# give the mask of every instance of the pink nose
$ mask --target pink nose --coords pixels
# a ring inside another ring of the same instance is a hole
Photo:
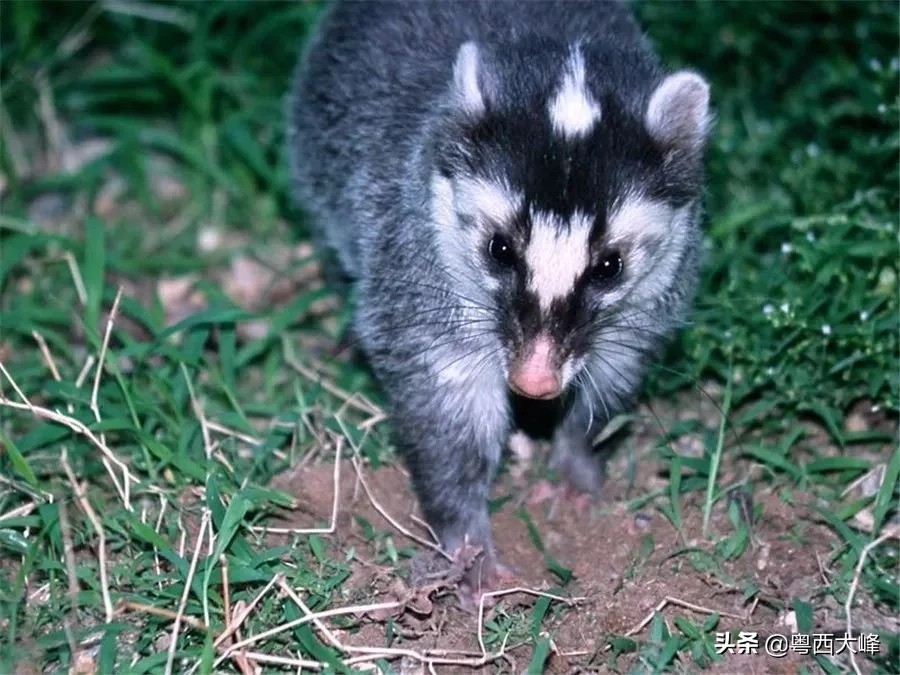
[[[551,399],[557,397],[561,390],[560,382],[557,374],[548,370],[540,371],[520,371],[511,375],[509,381],[510,387],[517,393],[524,396],[537,399]]]
[[[561,380],[559,372],[554,363],[554,343],[548,336],[539,336],[526,352],[527,356],[516,360],[512,365],[509,380],[509,384],[512,390],[524,396],[539,399],[551,399],[559,395],[561,391]]]

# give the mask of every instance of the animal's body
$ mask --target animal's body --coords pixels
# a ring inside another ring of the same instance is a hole
[[[553,435],[552,464],[578,489],[595,491],[601,474],[589,442],[610,417],[628,406],[664,336],[684,318],[694,290],[700,247],[699,218],[703,155],[708,123],[708,85],[694,72],[664,73],[625,7],[607,2],[520,2],[467,0],[459,2],[341,2],[327,12],[299,66],[291,108],[290,152],[297,196],[357,289],[355,331],[388,398],[395,441],[410,470],[424,514],[450,553],[467,544],[484,548],[477,585],[494,582],[498,569],[487,508],[489,487],[512,428],[511,395],[562,400],[565,412]]]

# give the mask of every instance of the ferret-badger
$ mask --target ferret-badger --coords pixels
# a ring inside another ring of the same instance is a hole
[[[684,317],[694,291],[700,250],[699,220],[703,157],[709,118],[709,86],[699,75],[687,71],[664,73],[627,10],[617,3],[484,0],[440,2],[339,2],[328,11],[300,62],[291,103],[290,150],[296,194],[357,289],[355,331],[388,398],[395,441],[408,466],[424,514],[448,553],[479,546],[483,555],[467,576],[467,586],[476,594],[497,584],[505,570],[495,554],[487,506],[489,488],[512,427],[512,396],[563,400],[565,411],[553,433],[551,465],[578,490],[595,493],[602,473],[590,442],[611,417],[628,406],[664,336]]]

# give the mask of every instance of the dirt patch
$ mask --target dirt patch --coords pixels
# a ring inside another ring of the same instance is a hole
[[[491,516],[500,559],[515,568],[521,586],[582,599],[571,607],[561,604],[544,616],[542,628],[551,639],[553,654],[548,662],[552,673],[607,668],[609,636],[632,634],[646,639],[649,624],[642,624],[659,607],[674,633],[673,619],[680,615],[699,627],[713,610],[721,615],[716,631],[756,631],[763,637],[772,633],[791,633],[793,598],[810,599],[826,586],[824,563],[833,551],[834,535],[810,513],[789,505],[771,491],[758,490],[752,540],[744,554],[731,561],[712,553],[716,541],[733,529],[724,502],[711,516],[710,537],[702,537],[702,510],[698,500],[683,499],[681,532],[653,505],[631,512],[625,500],[627,487],[648,486],[661,480],[654,461],[640,462],[637,476],[625,481],[623,472],[633,471],[633,462],[621,456],[609,466],[605,498],[585,509],[570,501],[530,503],[514,471],[504,473],[493,493],[501,507]],[[390,532],[397,547],[410,543],[373,505],[350,461],[343,461],[338,515],[331,543],[341,551],[354,547],[353,575],[345,587],[353,600],[375,603],[410,593],[408,560],[395,567],[384,560],[385,539],[372,535],[372,529]],[[349,645],[393,645],[415,650],[465,650],[476,656],[482,653],[477,637],[478,618],[461,610],[451,589],[438,587],[424,603],[394,616],[389,639],[387,622],[371,620],[347,637]],[[330,521],[333,499],[333,464],[313,463],[278,477],[275,486],[297,497],[299,508],[278,525],[310,528]],[[395,522],[426,540],[428,530],[413,516],[419,510],[406,473],[394,464],[365,470],[363,476],[374,500]],[[796,672],[802,658],[794,654],[780,660],[764,656],[761,643],[759,655],[733,655],[713,668],[713,672]],[[507,617],[534,603],[537,597],[519,593],[501,598],[487,618]],[[820,598],[816,603],[815,632],[844,630],[836,611]],[[525,646],[509,652],[508,666],[519,673],[531,655]],[[627,670],[630,655],[617,662]]]

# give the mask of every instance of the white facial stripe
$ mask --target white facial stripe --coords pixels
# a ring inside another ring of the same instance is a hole
[[[635,263],[639,274],[632,296],[638,301],[658,299],[665,290],[670,287],[679,270],[679,265],[689,232],[688,220],[691,215],[691,207],[687,206],[671,212],[669,221],[665,223],[667,227],[665,236],[660,245],[654,252],[643,255],[641,260]]]
[[[451,181],[438,174],[434,174],[432,178],[432,197],[431,210],[432,219],[439,229],[450,229],[458,226],[458,221],[453,204],[453,189]]]
[[[609,219],[609,239],[612,246],[621,241],[629,241],[625,265],[629,268],[631,281],[627,288],[620,289],[623,294],[628,293],[634,301],[652,300],[669,287],[678,271],[677,267],[689,229],[687,222],[691,216],[691,204],[676,210],[661,202],[646,199],[633,195],[627,198],[624,203]]]
[[[497,224],[505,223],[512,219],[521,207],[524,197],[503,183],[491,181],[484,179],[461,179],[456,182],[455,199],[456,208],[460,213],[488,219]]]
[[[549,113],[554,130],[567,137],[576,137],[586,134],[601,118],[601,109],[586,89],[584,59],[579,49],[575,48],[571,54],[561,86],[549,106]]]
[[[453,181],[434,173],[432,180],[431,217],[436,229],[441,261],[465,289],[465,294],[472,298],[481,298],[484,293],[496,290],[497,281],[492,277],[473,274],[472,267],[479,260],[478,252],[483,244],[484,232],[478,227],[464,227],[457,213],[463,213],[481,220],[486,216],[500,220],[509,216],[517,210],[523,197],[497,184],[483,180],[463,180],[454,185]]]
[[[525,252],[525,259],[529,272],[529,286],[537,296],[541,308],[546,311],[554,299],[565,296],[573,290],[575,281],[587,269],[589,262],[589,253],[588,242],[592,221],[585,215],[576,213],[571,220],[568,228],[562,227],[557,218],[551,214],[537,212],[532,214],[532,228],[530,240]]]
[[[626,198],[624,202],[611,216],[608,222],[609,240],[612,244],[625,239],[636,240],[651,238],[659,238],[668,236],[673,215],[673,210],[663,202],[645,199],[641,197],[632,195]]]
[[[472,247],[477,245],[477,233],[470,228],[461,227],[454,205],[454,194],[452,182],[436,173],[432,178],[431,217],[436,229],[440,258],[447,270],[460,279],[471,278],[470,263]],[[466,293],[479,292],[477,288],[467,289]]]

